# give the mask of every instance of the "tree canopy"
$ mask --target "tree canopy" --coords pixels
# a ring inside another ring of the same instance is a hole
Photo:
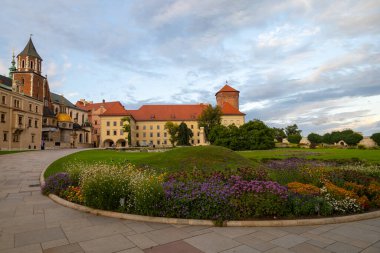
[[[126,116],[127,117],[124,117],[120,120],[124,123],[124,122],[128,122],[128,124],[124,124],[123,125],[123,131],[127,133],[128,133],[128,139],[127,137],[128,145],[131,145],[131,130],[130,121],[130,117]]]
[[[168,131],[170,137],[169,140],[171,143],[174,148],[176,142],[178,139],[178,131],[179,127],[178,124],[174,123],[170,121],[165,123],[164,129]]]
[[[189,146],[190,144],[190,140],[192,136],[193,138],[193,133],[191,129],[188,128],[186,123],[182,122],[179,126],[178,128],[178,132],[177,145],[182,145]]]
[[[221,118],[222,114],[221,109],[219,106],[212,107],[211,105],[208,105],[202,112],[200,116],[198,118],[198,126],[200,127],[204,127],[205,136],[208,141],[209,139],[209,135],[211,130],[215,127],[221,124]]]
[[[373,135],[372,133],[371,139],[374,140],[376,144],[380,146],[380,133],[374,133]]]

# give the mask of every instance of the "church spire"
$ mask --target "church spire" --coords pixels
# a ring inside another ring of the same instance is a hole
[[[13,80],[13,76],[12,73],[16,71],[16,69],[15,62],[16,64],[15,59],[14,50],[12,56],[11,67],[9,69],[9,78],[12,78]]]
[[[32,56],[37,58],[42,61],[42,59],[37,52],[31,38],[31,36],[27,44],[24,49],[18,56]]]

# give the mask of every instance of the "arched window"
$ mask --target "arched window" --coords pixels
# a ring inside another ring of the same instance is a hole
[[[33,61],[30,61],[30,68],[33,69]]]
[[[25,62],[26,61],[22,60],[21,67],[24,68],[25,68]]]

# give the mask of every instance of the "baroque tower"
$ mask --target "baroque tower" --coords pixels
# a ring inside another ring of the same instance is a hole
[[[216,98],[217,104],[220,108],[223,108],[226,102],[233,106],[235,108],[239,110],[239,93],[241,93],[237,90],[228,85],[228,83],[226,80],[226,85],[215,94]]]

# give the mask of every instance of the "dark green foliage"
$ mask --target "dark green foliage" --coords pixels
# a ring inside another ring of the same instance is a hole
[[[222,116],[221,108],[218,106],[213,107],[209,104],[203,111],[201,115],[199,116],[198,121],[198,126],[200,127],[204,127],[205,135],[206,139],[209,140],[209,135],[211,131],[214,127],[219,126],[221,122],[221,114]]]
[[[332,140],[331,134],[329,133],[325,133],[322,138],[322,142],[325,143],[330,144],[334,144],[334,142]]]
[[[282,142],[285,137],[286,139],[286,135],[283,128],[278,128],[274,127],[273,129],[274,133],[274,136],[278,143],[279,141],[280,143]]]
[[[330,134],[328,134],[328,133],[323,136],[323,142],[330,144],[338,143],[338,142],[342,140],[348,144],[349,145],[355,145],[360,142],[363,138],[363,137],[361,134],[357,133],[352,130],[348,129],[349,130],[339,131],[334,131]]]
[[[285,128],[285,132],[289,139],[290,134],[291,135],[301,135],[302,130],[299,130],[297,124],[295,124],[293,125],[288,126]]]
[[[193,137],[193,133],[192,130],[187,127],[186,123],[182,122],[179,126],[178,131],[178,140],[177,145],[188,146],[190,145],[190,138]]]
[[[380,147],[380,133],[374,133],[371,137],[371,139],[375,141],[377,145],[379,145]]]
[[[259,120],[250,121],[239,127],[232,125],[228,126],[228,127],[220,125],[214,128],[210,133],[210,142],[215,145],[222,146],[229,148],[233,150],[256,150],[269,149],[274,148],[274,131]]]
[[[308,138],[309,141],[313,144],[318,144],[322,143],[323,139],[323,137],[318,134],[314,133],[310,133],[307,138]]]
[[[164,129],[167,130],[170,136],[169,140],[174,148],[176,142],[178,139],[178,132],[179,126],[175,123],[169,121],[165,123]]]
[[[127,133],[128,133],[128,145],[131,145],[131,130],[130,121],[130,117],[126,116],[127,117],[124,117],[120,120],[124,123],[124,122],[128,122],[128,124],[127,124],[123,124],[123,131]]]
[[[290,134],[292,135],[288,135],[288,141],[291,143],[295,144],[299,144],[300,140],[301,142],[302,136],[299,134]]]

